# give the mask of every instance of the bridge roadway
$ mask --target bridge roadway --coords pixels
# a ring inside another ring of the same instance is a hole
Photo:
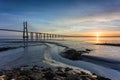
[[[34,39],[34,36],[35,36],[35,38],[36,40],[39,40],[39,39],[53,39],[53,38],[62,38],[63,39],[65,37],[68,37],[64,35],[59,35],[60,34],[40,33],[40,32],[32,32],[32,31],[28,31],[29,34],[29,39],[33,40]],[[22,30],[13,30],[13,29],[0,29],[0,31],[22,32],[23,33],[23,31]],[[35,35],[34,35],[35,34]]]

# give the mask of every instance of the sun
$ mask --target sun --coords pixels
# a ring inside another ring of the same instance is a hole
[[[96,32],[96,43],[99,43],[99,39],[101,34],[100,32]]]
[[[96,32],[96,37],[99,37],[100,36],[100,32]]]

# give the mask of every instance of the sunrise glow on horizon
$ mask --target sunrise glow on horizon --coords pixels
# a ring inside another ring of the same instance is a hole
[[[96,32],[96,40],[97,38],[96,43],[99,43],[100,32]]]
[[[100,36],[120,36],[120,8],[119,10],[120,4],[120,0],[77,0],[34,0],[25,0],[0,0],[0,28],[14,29],[21,30],[23,29],[22,26],[23,21],[28,21],[29,27],[29,31],[43,32],[47,33],[62,34],[74,36],[96,36],[96,32],[100,32],[99,35]]]

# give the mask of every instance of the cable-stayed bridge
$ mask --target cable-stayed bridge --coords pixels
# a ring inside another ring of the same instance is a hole
[[[45,33],[41,32],[29,31],[28,28],[28,24],[27,21],[23,22],[23,30],[7,29],[0,29],[0,31],[5,31],[6,33],[9,32],[18,32],[22,34],[23,35],[19,35],[23,38],[21,39],[10,40],[10,42],[20,42],[24,43],[24,45],[25,47],[28,42],[38,42],[42,40],[42,41],[47,40],[52,40],[59,39],[63,40],[65,36],[66,37],[68,36],[64,35],[57,34]],[[7,41],[6,40],[6,42],[7,42]]]
[[[45,40],[49,40],[47,39],[51,40],[56,39],[56,38],[63,39],[63,38],[68,36],[64,35],[57,34],[45,33],[41,32],[29,31],[28,28],[28,24],[26,20],[24,23],[23,21],[23,30],[7,29],[0,29],[0,31],[6,31],[15,32],[19,32],[23,34],[22,37],[23,41],[32,41]]]

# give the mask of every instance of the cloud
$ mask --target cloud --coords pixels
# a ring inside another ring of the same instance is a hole
[[[93,15],[85,16],[75,17],[63,18],[55,21],[54,24],[61,25],[61,28],[59,30],[61,29],[62,31],[62,28],[68,28],[65,30],[63,30],[67,33],[71,33],[69,32],[78,33],[86,32],[90,31],[88,32],[97,31],[105,31],[103,32],[108,31],[120,31],[120,12],[114,12],[110,13],[106,13]]]
[[[4,3],[0,3],[1,4],[0,7],[0,28],[3,24],[4,28],[6,26],[7,28],[17,28],[18,24],[15,24],[14,27],[13,26],[14,23],[16,23],[20,22],[21,24],[21,25],[18,26],[21,27],[21,29],[22,21],[27,20],[29,23],[30,24],[29,29],[32,30],[43,32],[62,33],[78,33],[98,31],[120,31],[120,8],[119,10],[120,5],[120,1],[118,0],[103,0],[105,1],[99,0],[58,0],[60,1],[52,0],[53,1],[47,0],[41,0],[37,2],[38,1],[28,0],[17,0],[19,1],[13,0],[12,1],[6,0],[2,2]]]

